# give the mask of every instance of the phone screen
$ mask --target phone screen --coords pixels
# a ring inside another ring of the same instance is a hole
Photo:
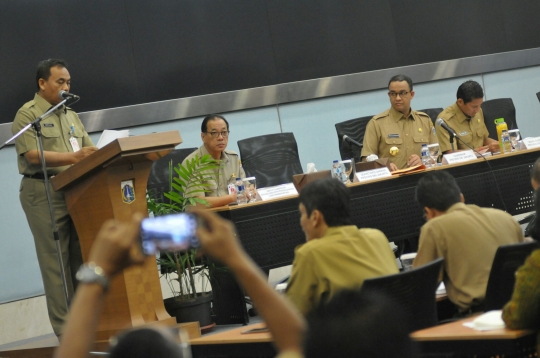
[[[143,252],[147,255],[152,255],[158,252],[164,252],[181,251],[199,247],[199,241],[196,235],[196,231],[198,223],[198,219],[196,215],[191,213],[181,213],[143,219],[141,223],[141,239]]]

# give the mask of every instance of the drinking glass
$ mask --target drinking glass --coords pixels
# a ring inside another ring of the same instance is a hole
[[[249,203],[258,201],[257,200],[256,179],[255,177],[250,177],[243,179],[245,194]]]
[[[437,165],[437,160],[440,154],[440,147],[438,143],[435,143],[427,145],[429,152],[429,154],[431,158],[433,163],[430,167]]]
[[[514,130],[509,130],[508,132],[510,139],[512,147],[512,151],[518,151],[520,150],[519,146],[520,134],[519,129],[512,129]]]

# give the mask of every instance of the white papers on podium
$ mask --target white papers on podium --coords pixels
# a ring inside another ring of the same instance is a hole
[[[525,148],[526,149],[530,149],[539,148],[540,146],[540,137],[527,137],[522,140],[522,144]]]
[[[296,190],[293,183],[284,184],[270,187],[257,189],[257,191],[263,202],[264,201],[269,200],[297,194]]]
[[[129,135],[129,130],[104,130],[98,141],[97,145],[96,146],[100,149],[116,139],[121,138],[128,137]]]
[[[502,318],[502,310],[493,310],[495,311],[490,311],[483,314],[479,316],[472,321],[463,323],[464,326],[480,331],[487,331],[492,330],[501,329],[505,328],[505,324]]]
[[[461,151],[448,154],[444,154],[442,162],[443,165],[448,164],[452,164],[470,161],[472,160],[476,160],[477,158],[473,150],[468,150],[464,151]]]

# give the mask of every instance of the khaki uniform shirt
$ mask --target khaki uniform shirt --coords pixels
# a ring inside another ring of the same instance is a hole
[[[471,307],[482,303],[484,299],[489,275],[495,254],[499,246],[523,242],[524,239],[520,225],[508,214],[500,210],[491,208],[481,208],[475,205],[467,205],[463,203],[456,203],[449,208],[446,213],[430,220],[422,227],[420,235],[418,252],[412,267],[417,267],[428,263],[440,257],[444,257],[444,268],[443,277],[448,297],[461,311],[465,311]]]
[[[73,152],[72,146],[69,140],[72,137],[76,138],[80,148],[94,145],[76,113],[68,107],[63,106],[46,117],[41,122],[41,128],[44,151],[61,152]],[[15,144],[16,148],[19,173],[25,175],[32,175],[38,173],[42,173],[41,164],[35,165],[30,164],[24,157],[25,153],[32,150],[39,150],[38,139],[34,130],[31,127],[17,138]],[[17,113],[12,126],[12,133],[15,134],[28,124],[46,112],[52,105],[36,93],[34,99],[24,104]],[[58,174],[70,166],[69,165],[58,167],[47,167],[47,174],[52,175]]]
[[[238,154],[233,151],[227,150],[223,150],[220,161],[220,168],[211,171],[206,182],[210,186],[203,188],[211,191],[206,192],[204,196],[216,197],[229,195],[228,188],[228,184],[235,183],[237,177],[241,178],[245,178],[245,174]],[[193,159],[197,154],[200,158],[205,155],[210,155],[205,146],[203,145],[183,160],[182,165],[186,165],[186,161]],[[202,196],[202,193],[195,193],[186,195],[188,197]],[[187,192],[194,187],[187,187],[186,192]]]
[[[488,138],[489,133],[485,125],[484,120],[483,113],[481,109],[475,116],[469,119],[459,108],[456,102],[451,106],[447,107],[444,111],[439,114],[438,118],[442,118],[450,128],[454,130],[461,140],[454,139],[454,146],[456,150],[469,149],[462,141],[469,144],[471,147],[476,148],[483,146],[486,138]],[[452,149],[449,140],[449,134],[444,128],[437,128],[436,132],[441,152],[443,153]]]
[[[330,227],[322,238],[310,240],[296,249],[291,275],[287,289],[287,295],[295,305],[305,315],[320,302],[326,302],[337,292],[342,289],[360,287],[365,279],[391,274],[398,273],[395,257],[389,245],[388,239],[381,231],[374,229],[358,229],[355,225],[347,226]]]
[[[421,155],[422,144],[427,144],[436,143],[436,137],[433,133],[433,125],[429,116],[425,113],[412,110],[407,119],[402,113],[391,108],[373,117],[368,123],[364,137],[363,145],[361,156],[366,157],[372,154],[376,154],[380,158],[387,158],[400,169],[406,168],[409,157],[413,154]]]

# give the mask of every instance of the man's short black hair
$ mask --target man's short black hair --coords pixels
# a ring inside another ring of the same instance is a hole
[[[133,329],[122,333],[118,336],[117,343],[111,346],[109,350],[109,356],[112,358],[127,358],[160,357],[183,358],[182,350],[176,342],[166,337],[160,332],[154,329],[148,328],[141,328],[139,329]]]
[[[413,89],[413,83],[411,78],[405,75],[399,74],[400,75],[396,75],[391,78],[388,83],[388,88],[392,82],[400,82],[405,81],[407,82],[409,86],[409,90],[412,91]]]
[[[328,303],[319,305],[307,315],[308,328],[303,342],[305,358],[340,357],[344,358],[355,357],[388,358],[398,357],[409,358],[414,357],[414,350],[409,334],[409,326],[398,303],[381,294],[370,292],[346,289],[336,294]]]
[[[39,84],[39,80],[42,78],[46,81],[48,80],[51,74],[51,68],[54,67],[59,66],[57,67],[67,68],[67,64],[64,60],[58,59],[48,59],[42,61],[38,63],[38,66],[36,76],[36,83],[38,91],[40,90]]]
[[[482,88],[478,82],[472,80],[468,80],[459,86],[457,93],[457,99],[462,99],[465,104],[470,102],[476,99],[483,98],[484,93]]]
[[[461,191],[456,181],[452,175],[443,170],[438,170],[426,174],[418,183],[416,187],[415,194],[416,201],[423,207],[427,207],[433,209],[443,212],[456,203],[461,202]]]
[[[211,120],[220,119],[221,119],[226,123],[227,129],[228,131],[229,129],[229,124],[228,122],[223,116],[215,114],[208,114],[203,120],[201,127],[201,131],[202,133],[206,133],[207,131],[207,122]]]
[[[325,178],[316,180],[308,184],[300,191],[299,198],[299,202],[304,205],[308,217],[315,210],[319,210],[322,214],[327,225],[330,227],[346,225],[352,225],[350,218],[350,193],[348,188],[340,181],[334,178]]]
[[[540,158],[538,158],[533,165],[533,167],[531,171],[531,179],[536,181],[539,185],[540,183]]]

